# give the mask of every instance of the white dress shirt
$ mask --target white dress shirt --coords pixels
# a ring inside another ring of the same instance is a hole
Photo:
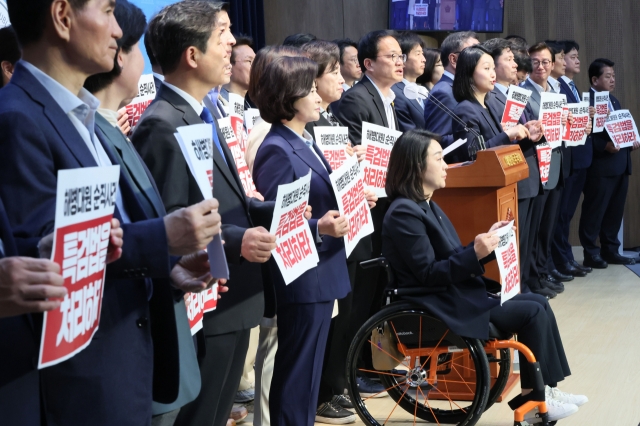
[[[387,97],[384,96],[376,84],[367,76],[378,92],[382,100],[386,115],[388,124],[388,128],[393,130],[397,130],[395,122],[395,117],[393,103],[395,99],[395,94],[393,90],[389,89],[389,96]]]
[[[173,85],[168,83],[165,81],[163,84],[175,92],[179,95],[194,109],[196,113],[200,116],[204,108],[202,101],[199,101],[189,94],[181,89]]]

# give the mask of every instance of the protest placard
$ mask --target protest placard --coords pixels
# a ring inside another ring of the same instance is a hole
[[[138,94],[126,107],[126,111],[128,115],[128,121],[131,128],[133,129],[146,109],[155,98],[156,96],[156,89],[154,81],[153,74],[146,74],[141,76],[138,85]]]
[[[272,255],[276,262],[286,285],[292,282],[305,272],[317,266],[319,259],[314,237],[304,217],[304,213],[308,204],[311,176],[311,169],[308,174],[291,183],[280,185],[278,187],[270,233],[276,235],[276,248],[272,251]]]
[[[248,134],[250,134],[253,128],[260,117],[260,114],[259,109],[255,108],[252,108],[245,110],[244,117],[244,121],[246,129]],[[245,146],[245,150],[246,152],[246,148]]]
[[[582,95],[582,101],[585,102],[589,103],[590,101],[590,92],[583,92]]]
[[[246,133],[244,129],[244,119],[245,115],[244,110],[244,97],[234,93],[229,93],[229,116],[231,119],[231,124],[243,154],[246,152]]]
[[[346,255],[349,256],[359,241],[365,236],[371,234],[374,230],[369,207],[364,192],[364,177],[356,156],[355,155],[348,158],[340,168],[334,170],[330,177],[338,204],[340,214],[348,220],[350,229],[348,234],[344,236]]]
[[[415,4],[414,9],[414,17],[423,17],[423,18],[428,16],[428,5],[424,4]]]
[[[402,134],[401,132],[367,122],[362,122],[362,146],[366,148],[365,160],[362,163],[365,179],[365,185],[373,189],[378,197],[386,197],[385,187],[388,164],[391,151],[395,142]]]
[[[7,4],[6,5],[6,0],[0,0],[0,28],[2,28],[6,27],[10,25],[10,23]]]
[[[110,238],[111,222],[115,207],[120,170],[120,166],[108,166],[62,170],[58,170],[52,261],[60,265],[67,295],[63,298],[59,309],[44,313],[38,368],[43,368],[57,364],[74,356],[89,345],[99,326],[103,294],[107,252]]]
[[[507,130],[514,127],[518,124],[524,110],[531,95],[532,91],[514,85],[510,85],[504,112],[501,120],[504,130]]]
[[[594,118],[593,132],[600,132],[604,130],[608,115],[609,111],[609,99],[610,99],[608,90],[601,92],[595,92],[595,96],[594,105],[596,111]]]
[[[539,171],[541,182],[544,186],[548,182],[549,176],[552,149],[549,143],[544,142],[536,145],[537,154],[538,158]]]
[[[230,150],[244,190],[247,196],[252,196],[257,191],[249,169],[245,159],[244,151],[241,148],[235,132],[233,131],[232,118],[230,117],[226,117],[218,120],[218,123],[221,131]]]
[[[547,92],[542,92],[541,97],[539,115],[538,119],[541,121],[544,126],[544,135],[548,144],[553,149],[560,147],[562,143],[562,119],[563,102],[566,102],[566,96],[563,101],[563,95]]]
[[[514,221],[511,221],[509,224],[497,230],[496,234],[499,238],[498,246],[495,250],[496,258],[498,265],[501,278],[502,289],[501,294],[501,304],[519,294],[521,290],[518,255],[518,248],[516,238],[516,234],[513,228]]]
[[[346,147],[349,142],[348,127],[334,126],[314,126],[315,140],[333,171],[338,170],[347,159],[348,155],[346,151]]]
[[[569,111],[567,99],[565,94],[559,94],[561,99],[562,109],[561,117],[566,119],[565,124],[561,129],[561,139],[562,141],[569,137],[571,129],[571,124],[568,119]]]
[[[582,102],[578,103],[568,104],[568,108],[573,117],[573,124],[569,126],[569,131],[563,138],[566,147],[584,145],[587,137],[586,128],[590,120],[589,115],[589,106],[588,102]]]
[[[640,142],[640,138],[638,132],[635,122],[631,114],[628,110],[619,110],[611,112],[611,113],[605,125],[606,130],[615,146],[619,148],[624,148],[632,146],[635,141]]]

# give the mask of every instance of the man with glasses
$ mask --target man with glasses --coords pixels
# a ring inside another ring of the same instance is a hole
[[[255,58],[255,52],[252,47],[253,41],[250,37],[243,35],[239,35],[235,37],[237,43],[233,46],[230,60],[231,64],[231,73],[230,82],[222,86],[220,93],[223,99],[228,102],[230,93],[238,94],[245,99],[245,109],[252,108],[246,96],[248,90],[250,79],[250,72],[252,63]]]
[[[433,87],[429,97],[425,102],[424,112],[425,124],[426,129],[442,136],[442,146],[444,148],[453,143],[452,121],[451,117],[447,112],[452,113],[458,103],[453,96],[453,81],[455,77],[455,73],[458,55],[465,48],[479,43],[474,32],[469,31],[452,33],[444,39],[441,48],[441,59],[445,70],[443,75],[439,82]]]
[[[423,51],[424,47],[424,43],[420,37],[412,32],[405,32],[400,34],[397,38],[402,50],[402,53],[406,55],[407,59],[404,65],[404,76],[403,81],[394,85],[392,89],[396,96],[395,107],[399,123],[399,130],[406,131],[415,128],[424,128],[424,99],[410,99],[405,96],[404,90],[407,85],[416,85],[416,80],[424,73],[426,61]]]
[[[381,30],[368,33],[360,41],[358,47],[358,57],[360,66],[364,71],[364,77],[342,96],[338,110],[333,113],[342,124],[349,127],[349,139],[354,144],[357,155],[363,155],[364,151],[361,146],[363,121],[397,130],[400,129],[394,106],[396,96],[392,89],[393,85],[402,81],[404,64],[406,59],[393,31]],[[354,318],[367,318],[371,307],[380,300],[379,296],[386,283],[386,274],[380,274],[377,268],[365,270],[357,266],[353,293],[354,305],[352,313]],[[376,207],[371,211],[374,230],[372,237],[372,250],[371,258],[381,256],[381,237],[382,221],[388,204],[385,198],[379,200]],[[362,396],[385,396],[384,387],[364,377],[358,377],[358,385]],[[356,330],[362,325],[353,320],[353,326]],[[368,312],[358,312],[363,308]],[[376,290],[372,291],[372,285]]]
[[[345,81],[343,88],[345,92],[354,86],[355,83],[361,79],[362,73],[358,59],[357,43],[348,38],[346,39],[333,40],[338,45],[340,52],[340,71],[342,76]]]

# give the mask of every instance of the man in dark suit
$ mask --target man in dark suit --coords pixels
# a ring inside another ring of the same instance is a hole
[[[547,229],[542,227],[543,216],[549,218],[544,222],[549,224],[549,219],[552,215],[551,211],[552,205],[548,207],[545,214],[545,207],[549,195],[561,181],[562,168],[561,170],[562,155],[559,148],[552,151],[548,181],[544,187],[544,192],[532,199],[530,229],[531,262],[527,279],[524,283],[534,292],[553,298],[559,292],[563,291],[563,285],[551,277],[546,269],[546,255],[549,245],[544,242]],[[555,60],[554,51],[544,43],[537,43],[529,49],[529,52],[533,66],[533,72],[521,87],[533,91],[524,113],[528,121],[538,119],[539,115],[541,96],[541,92],[551,92],[552,88],[547,81]],[[536,163],[539,161],[536,154]]]
[[[452,112],[457,104],[452,89],[458,55],[465,48],[479,43],[474,32],[467,31],[450,34],[443,42],[441,48],[441,55],[442,63],[445,69],[444,73],[439,82],[435,85],[430,93],[429,98],[425,101],[424,116],[426,129],[442,136],[442,146],[445,148],[454,142],[452,132],[452,127],[451,116],[446,112]]]
[[[572,147],[568,149],[563,147],[563,158],[567,158],[568,150],[570,154],[570,162],[563,162],[565,174],[563,195],[561,201],[551,249],[552,260],[558,271],[566,275],[583,276],[592,271],[590,267],[583,266],[575,261],[569,240],[570,224],[583,190],[588,168],[591,164],[593,154],[591,139],[587,139],[584,145]],[[560,89],[561,93],[566,95],[568,103],[576,103],[581,101],[581,95],[574,82],[575,76],[580,72],[579,45],[573,40],[562,41],[566,66],[564,75],[559,77]],[[568,176],[566,170],[570,168]]]
[[[157,61],[153,52],[149,34],[147,33],[144,37],[144,44],[146,53],[152,68],[152,72],[156,91],[156,94],[159,89],[164,79],[161,68]]]
[[[635,141],[633,147],[621,148],[615,146],[606,130],[592,134],[590,138],[593,146],[593,161],[587,172],[579,229],[579,237],[584,250],[584,266],[602,269],[607,267],[608,263],[629,265],[635,264],[635,260],[619,254],[620,243],[618,235],[622,222],[628,187],[629,176],[632,168],[630,153],[640,147],[640,141]],[[591,82],[590,97],[592,106],[595,99],[595,92],[615,90],[615,79],[614,62],[604,58],[600,58],[593,61],[589,68],[589,77]],[[614,111],[622,108],[619,101],[610,93],[609,109]],[[598,236],[600,240],[600,248],[596,243]]]
[[[178,393],[179,368],[173,305],[168,284],[171,271],[178,267],[176,255],[188,254],[204,247],[219,230],[219,216],[215,214],[204,215],[216,209],[215,202],[181,211],[171,217],[148,220],[122,173],[114,214],[123,224],[125,249],[121,259],[107,267],[100,326],[90,345],[70,359],[40,371],[41,407],[48,425],[150,425],[152,397],[164,402],[174,401]],[[93,129],[93,118],[99,102],[81,86],[89,75],[112,70],[117,40],[122,34],[113,16],[107,13],[114,7],[110,2],[86,2],[83,6],[52,2],[9,1],[10,17],[23,49],[23,60],[18,63],[13,78],[0,95],[0,131],[8,137],[2,139],[2,148],[7,154],[0,159],[0,181],[13,184],[0,186],[1,197],[13,200],[6,213],[16,238],[37,238],[50,233],[54,228],[57,170],[117,164],[109,148],[102,145]],[[39,254],[35,245],[23,254],[34,256]],[[97,19],[104,15],[110,19]]]
[[[152,47],[166,78],[154,102],[147,108],[131,140],[153,175],[167,212],[203,200],[203,195],[190,171],[174,136],[177,127],[211,122],[213,130],[214,197],[221,200],[222,236],[231,279],[228,284],[232,290],[219,301],[216,311],[205,314],[203,332],[206,352],[200,362],[202,388],[198,398],[181,409],[175,424],[184,425],[209,424],[219,426],[227,423],[239,383],[249,342],[250,330],[259,324],[265,308],[263,285],[260,263],[266,262],[275,246],[275,238],[263,226],[270,226],[273,204],[246,197],[231,153],[209,110],[201,104],[211,89],[229,81],[228,65],[232,46],[235,41],[231,34],[227,6],[221,3],[195,2],[181,2],[166,7],[153,18],[149,25]],[[173,40],[184,36],[186,24],[191,29],[190,34],[181,45],[176,45]]]
[[[404,91],[405,86],[409,84],[416,84],[416,79],[424,73],[426,61],[423,51],[424,43],[421,38],[414,33],[410,32],[406,32],[400,34],[397,38],[403,53],[406,57],[404,68],[403,80],[391,87],[395,95],[395,109],[399,124],[399,130],[403,132],[417,127],[424,128],[424,105],[425,99],[410,99],[405,96]]]

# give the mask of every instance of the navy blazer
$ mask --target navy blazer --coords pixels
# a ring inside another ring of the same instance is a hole
[[[313,147],[318,157],[309,148],[298,135],[280,123],[273,125],[256,154],[253,177],[258,191],[264,196],[265,200],[276,200],[278,185],[290,183],[308,174],[312,170],[309,204],[313,207],[312,218],[308,222],[313,235],[317,236],[317,222],[328,210],[339,210],[329,177],[332,169],[315,143]],[[289,285],[285,284],[275,260],[270,259],[271,276],[275,286],[278,305],[324,302],[343,298],[350,292],[350,286],[346,263],[346,254],[343,238],[334,238],[325,234],[320,244],[316,243],[319,257],[318,266],[306,272]]]
[[[508,136],[502,129],[500,124],[501,116],[494,116],[494,110],[484,107],[475,99],[473,100],[464,100],[457,105],[454,112],[462,121],[467,124],[467,128],[474,131],[484,137],[484,142],[487,148],[510,144],[510,140]],[[468,150],[472,143],[478,144],[477,138],[474,133],[467,131],[463,125],[456,120],[454,120],[452,125],[454,141],[460,139],[467,139],[467,143],[448,154],[447,162],[461,162],[471,160]],[[475,145],[479,149],[479,145]]]
[[[522,151],[529,168],[529,174],[528,178],[517,182],[518,194],[518,199],[522,199],[531,198],[542,193],[542,185],[540,179],[536,151],[533,141],[528,138],[517,142]],[[486,107],[492,112],[492,116],[501,118],[506,107],[507,96],[498,89],[496,87],[485,100]],[[526,118],[524,112],[520,119],[521,123],[526,123]]]
[[[395,274],[395,286],[399,288],[421,287],[427,289],[428,295],[407,298],[418,303],[447,324],[452,331],[461,336],[483,339],[488,339],[489,310],[499,305],[499,300],[487,296],[487,290],[494,291],[500,288],[499,283],[481,277],[485,271],[482,262],[478,260],[472,243],[466,247],[462,246],[454,227],[445,214],[435,202],[416,202],[403,197],[399,197],[393,200],[384,218],[382,234],[383,240],[382,250],[383,256],[387,259]]]
[[[417,100],[408,99],[404,94],[405,82],[400,82],[391,87],[396,96],[394,103],[399,125],[399,130],[403,132],[416,128],[422,129],[425,127],[424,110],[423,108]]]
[[[12,425],[40,425],[39,394],[39,378],[36,355],[39,347],[38,335],[34,327],[34,323],[31,315],[21,315],[0,319],[0,351],[2,358],[0,365],[0,414],[3,424]],[[0,238],[2,242],[4,254],[0,251],[0,258],[19,255],[17,250],[2,200],[0,200]]]
[[[442,110],[440,106],[431,101],[431,98],[435,98],[447,107],[447,108],[453,112],[458,103],[453,94],[453,80],[444,73],[441,78],[431,91],[429,97],[425,102],[424,115],[426,129],[443,137],[443,147],[448,146],[456,140],[453,136],[452,119],[447,113]]]
[[[579,146],[575,146],[570,149],[571,155],[571,170],[587,169],[591,165],[593,156],[593,149],[590,134],[583,145]],[[576,99],[569,85],[560,78],[561,92],[566,95],[569,103],[574,103],[581,102],[581,99]],[[577,88],[579,94],[581,92]]]
[[[591,143],[593,148],[593,158],[592,163],[588,170],[588,175],[601,177],[614,176],[625,174],[631,175],[632,169],[632,164],[630,155],[632,148],[630,147],[621,149],[616,153],[610,153],[604,149],[611,138],[605,128],[602,132],[592,133],[585,143]],[[610,100],[614,110],[622,109],[620,103],[614,96],[610,94]],[[592,87],[590,90],[590,103],[592,107],[595,99],[595,92]]]
[[[559,184],[563,184],[562,163],[562,152],[560,148],[552,149],[551,161],[548,180],[546,185],[544,185],[544,190],[552,190]],[[524,113],[528,121],[534,120],[538,120],[540,107],[541,95],[528,79],[520,86],[533,92],[530,97]],[[543,135],[541,141],[546,140]]]
[[[48,425],[146,425],[150,423],[152,394],[152,382],[157,384],[154,394],[155,399],[169,402],[175,400],[178,390],[178,364],[168,359],[160,376],[153,377],[154,347],[162,358],[164,347],[170,359],[176,344],[176,333],[166,333],[163,341],[153,342],[149,321],[148,291],[144,278],[168,278],[175,259],[169,257],[163,219],[147,220],[131,188],[121,172],[120,187],[128,215],[134,223],[124,224],[124,248],[122,258],[108,266],[99,328],[89,346],[69,360],[40,371],[41,393]],[[2,91],[0,98],[0,133],[4,136],[0,142],[4,155],[0,157],[0,182],[11,182],[0,186],[0,197],[13,202],[6,206],[14,237],[21,238],[41,237],[51,232],[54,228],[57,170],[96,166],[94,159],[75,127],[46,90],[24,66],[18,63],[11,81]],[[30,255],[38,256],[37,247],[32,248]],[[173,319],[173,309],[163,314]],[[120,213],[116,207],[115,217],[121,220]]]

